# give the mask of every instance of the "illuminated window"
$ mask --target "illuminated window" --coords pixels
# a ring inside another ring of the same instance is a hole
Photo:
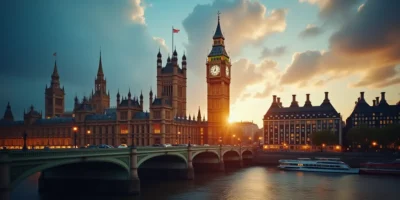
[[[160,129],[160,124],[153,124],[153,128],[154,132],[155,133],[159,134],[161,132]]]
[[[120,127],[120,133],[123,134],[128,134],[129,130],[128,129],[128,125],[124,124],[121,124]]]

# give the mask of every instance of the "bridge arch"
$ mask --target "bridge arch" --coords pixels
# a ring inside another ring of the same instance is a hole
[[[241,156],[241,154],[238,150],[234,149],[228,149],[230,150],[223,151],[221,157],[223,158],[229,151],[229,154],[235,153],[238,155],[236,156]]]
[[[172,156],[181,158],[186,164],[188,163],[187,160],[187,158],[181,154],[177,153],[158,153],[154,154],[148,155],[140,159],[138,159],[138,165],[137,163],[138,168],[145,162],[153,158],[163,156]]]
[[[221,158],[218,152],[214,150],[207,150],[205,151],[198,151],[192,154],[192,160],[194,160],[196,156],[200,155],[201,154],[207,153],[212,154],[216,154],[214,155],[218,157],[219,160]]]
[[[11,188],[15,188],[20,182],[24,180],[28,177],[38,172],[43,172],[44,170],[70,164],[83,163],[94,162],[98,162],[111,163],[116,165],[124,169],[128,174],[130,170],[128,164],[120,160],[113,158],[84,158],[86,159],[79,158],[75,158],[77,159],[72,159],[60,161],[51,161],[42,163],[35,167],[29,169],[23,172],[13,179],[11,183]]]

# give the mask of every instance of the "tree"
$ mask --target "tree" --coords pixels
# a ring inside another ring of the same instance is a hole
[[[338,138],[335,134],[328,130],[321,130],[323,131],[318,131],[311,134],[311,138],[312,144],[317,145],[323,145],[321,144],[331,145],[338,144]]]

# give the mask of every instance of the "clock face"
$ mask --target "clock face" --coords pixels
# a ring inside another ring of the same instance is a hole
[[[230,72],[228,67],[226,67],[226,76],[230,76],[229,75]]]
[[[210,70],[211,75],[216,76],[220,73],[220,67],[217,65],[215,65],[211,67]]]

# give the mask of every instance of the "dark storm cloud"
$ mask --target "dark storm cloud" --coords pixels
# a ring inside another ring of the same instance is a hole
[[[360,4],[361,0],[326,0],[325,4],[322,7],[319,14],[320,17],[325,20],[329,23],[334,22],[334,23],[338,22],[341,23],[345,22],[348,18],[354,15],[354,8],[356,8]]]
[[[359,11],[346,21],[337,32],[334,33],[330,39],[330,50],[326,52],[310,51],[300,53],[296,53],[292,62],[281,79],[281,83],[286,84],[293,84],[319,76],[328,75],[337,78],[347,75],[361,72],[365,74],[358,83],[353,84],[353,86],[362,87],[360,86],[384,87],[400,83],[399,79],[400,75],[399,70],[394,70],[394,66],[400,64],[400,41],[398,37],[400,34],[400,2],[396,0],[387,0],[383,1],[377,0],[368,0]]]
[[[117,3],[104,0],[83,2],[78,0],[60,1],[45,0],[39,1],[3,1],[0,10],[1,19],[5,19],[2,24],[2,30],[0,34],[1,53],[0,57],[2,61],[0,71],[0,77],[6,85],[2,84],[0,102],[0,107],[10,101],[16,114],[20,119],[23,108],[33,104],[40,110],[44,108],[44,93],[45,85],[50,83],[50,76],[52,72],[54,63],[53,52],[57,52],[57,62],[61,85],[65,86],[66,94],[66,109],[71,110],[75,94],[81,97],[85,94],[89,95],[94,85],[94,81],[98,67],[100,46],[102,50],[103,67],[111,97],[111,106],[115,105],[115,97],[118,87],[126,94],[129,86],[137,95],[142,88],[147,95],[151,83],[155,86],[155,61],[158,47],[143,25],[133,23],[131,19],[131,1]]]

